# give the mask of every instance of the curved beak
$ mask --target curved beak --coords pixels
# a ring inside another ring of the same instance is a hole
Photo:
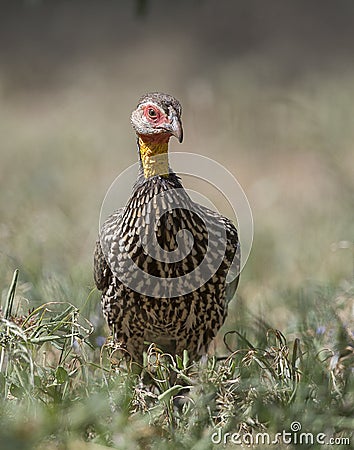
[[[171,129],[171,134],[177,138],[180,143],[183,141],[183,129],[181,121],[177,115],[176,113],[172,115],[171,125],[172,131]]]
[[[180,117],[179,116],[176,111],[172,108],[170,108],[170,113],[168,117],[169,118],[169,122],[163,124],[161,127],[170,133],[177,138],[180,143],[183,141],[183,129]]]

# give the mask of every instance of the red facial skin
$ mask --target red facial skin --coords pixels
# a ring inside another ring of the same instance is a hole
[[[168,117],[164,114],[162,114],[160,110],[153,105],[147,105],[144,109],[144,114],[151,124],[158,126],[164,123],[168,123],[169,121]]]
[[[165,123],[169,123],[168,117],[164,114],[162,114],[160,110],[153,105],[147,104],[144,109],[144,114],[148,121],[153,125],[157,127]],[[147,136],[142,136],[144,141],[163,142],[167,142],[171,136],[171,133],[167,132],[164,132],[161,130],[163,132]]]

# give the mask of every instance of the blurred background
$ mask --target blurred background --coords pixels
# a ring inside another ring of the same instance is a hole
[[[4,297],[15,267],[20,269],[19,293],[30,306],[53,300],[66,300],[85,307],[91,316],[97,309],[99,293],[88,296],[94,285],[92,275],[92,253],[97,234],[100,208],[107,189],[118,174],[137,160],[135,137],[130,126],[130,113],[143,93],[158,90],[173,94],[182,102],[185,137],[183,145],[171,140],[172,151],[200,153],[215,159],[235,174],[247,194],[254,215],[255,233],[252,252],[241,278],[238,301],[276,327],[283,329],[291,325],[294,315],[304,313],[300,292],[308,285],[346,288],[353,279],[354,143],[354,3],[350,1],[309,0],[223,1],[202,0],[171,2],[158,0],[129,2],[81,0],[71,1],[38,0],[16,1],[0,1],[0,280]],[[237,320],[238,303],[234,301],[228,325]]]

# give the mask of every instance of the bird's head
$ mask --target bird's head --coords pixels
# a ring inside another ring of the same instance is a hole
[[[181,106],[178,100],[168,94],[158,93],[149,93],[141,97],[136,109],[131,113],[131,123],[138,136],[138,145],[142,167],[145,178],[149,178],[158,175],[166,177],[169,173],[168,154],[168,143],[171,136],[175,136],[181,143],[183,139],[183,130],[181,120]]]
[[[159,93],[148,93],[141,97],[136,109],[131,113],[131,123],[138,136],[145,141],[167,142],[171,136],[175,136],[181,143],[183,139],[183,130],[181,120],[181,105],[177,99],[167,94]]]

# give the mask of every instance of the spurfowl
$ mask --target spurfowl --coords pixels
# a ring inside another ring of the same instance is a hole
[[[181,105],[173,96],[160,93],[150,93],[141,97],[137,107],[131,115],[131,123],[137,135],[140,169],[138,177],[126,206],[113,213],[103,224],[95,249],[94,262],[94,276],[97,288],[102,291],[102,307],[104,315],[115,339],[126,349],[134,361],[140,362],[146,344],[153,342],[166,352],[181,355],[186,348],[191,359],[195,360],[207,352],[208,346],[224,322],[227,314],[227,307],[237,288],[240,256],[237,231],[230,220],[194,202],[184,189],[178,176],[170,169],[168,159],[168,145],[170,137],[174,136],[182,143]],[[232,270],[234,275],[226,280]]]

